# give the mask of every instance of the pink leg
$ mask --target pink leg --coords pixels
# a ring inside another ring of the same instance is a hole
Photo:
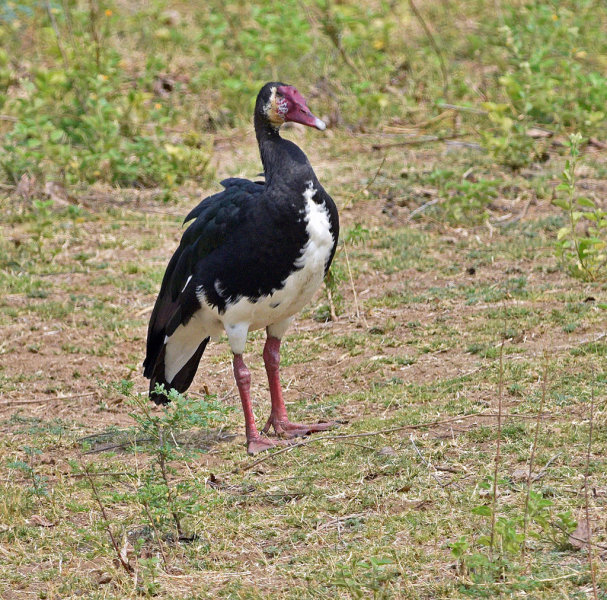
[[[307,425],[305,424],[291,423],[288,418],[282,394],[279,374],[280,352],[280,339],[268,335],[264,349],[263,354],[264,361],[268,378],[271,400],[271,414],[263,429],[264,434],[272,427],[278,435],[290,438],[297,436],[304,436],[314,432],[324,431],[333,427],[335,423],[319,423]]]
[[[242,404],[245,420],[247,444],[247,452],[252,455],[278,445],[276,443],[266,438],[262,438],[257,429],[252,409],[250,395],[250,383],[251,379],[249,370],[245,364],[241,354],[234,354],[233,366],[234,374]]]

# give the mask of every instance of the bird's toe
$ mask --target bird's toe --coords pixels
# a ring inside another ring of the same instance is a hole
[[[336,422],[325,422],[309,424],[293,423],[289,421],[277,421],[272,423],[274,427],[276,434],[284,438],[304,437],[313,433],[330,430],[336,426]]]
[[[247,453],[250,455],[255,455],[259,453],[270,449],[277,446],[283,445],[278,441],[271,440],[260,436],[260,437],[255,438],[248,440],[247,445]]]

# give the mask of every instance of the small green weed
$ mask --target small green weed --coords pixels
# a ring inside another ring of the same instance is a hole
[[[157,386],[156,392],[166,397],[169,403],[161,409],[160,414],[153,411],[147,395],[141,396],[133,392],[133,382],[124,380],[101,386],[110,394],[125,397],[133,410],[130,415],[137,425],[125,432],[112,432],[122,436],[125,441],[121,446],[130,447],[135,453],[148,453],[151,459],[134,475],[129,475],[130,484],[127,492],[111,491],[112,502],[136,503],[140,509],[140,524],[134,544],[138,564],[143,571],[142,592],[153,595],[158,588],[156,580],[159,564],[159,557],[140,556],[142,548],[154,537],[166,569],[169,559],[168,548],[182,541],[192,541],[197,535],[185,533],[184,519],[201,515],[205,498],[208,492],[204,481],[195,476],[186,464],[202,451],[182,438],[194,428],[205,428],[220,419],[225,411],[210,398],[194,400],[183,395],[172,389],[168,391],[162,386]],[[120,553],[116,546],[116,536],[106,518],[106,511],[98,486],[94,482],[90,467],[71,463],[77,474],[82,474],[83,468],[95,499],[104,517],[104,525],[115,551]],[[118,556],[119,561],[129,573],[135,568],[122,556]],[[183,476],[184,469],[189,476]]]
[[[27,490],[30,497],[39,499],[48,497],[48,482],[46,477],[37,473],[34,467],[34,462],[36,457],[42,453],[39,449],[27,446],[23,448],[27,458],[25,461],[19,459],[13,460],[8,463],[8,468],[20,472],[29,480],[31,487]]]
[[[524,532],[524,513],[515,512],[507,516],[501,515],[496,517],[494,529],[494,552],[491,547],[491,537],[485,533],[473,539],[467,536],[462,536],[456,541],[450,544],[451,553],[458,561],[461,571],[469,575],[474,583],[485,583],[498,581],[505,570],[516,571],[516,559],[524,553],[527,542]],[[569,547],[569,536],[575,529],[577,524],[569,511],[553,514],[553,502],[541,492],[530,491],[527,509],[528,522],[536,527],[527,534],[539,543],[549,541],[557,551],[563,551]],[[484,518],[489,528],[492,518],[492,507],[488,504],[482,504],[471,509],[472,514]],[[479,484],[480,488],[489,492],[491,488],[491,477]]]
[[[168,403],[162,406],[160,412],[154,411],[147,395],[136,394],[133,390],[134,383],[128,379],[101,385],[109,395],[126,398],[132,410],[129,415],[135,422],[135,427],[128,430],[127,438],[135,451],[150,452],[154,458],[150,466],[149,472],[141,474],[143,478],[147,477],[150,486],[160,485],[165,490],[160,492],[158,497],[167,498],[171,495],[167,476],[175,472],[170,463],[182,463],[195,456],[202,451],[185,442],[179,443],[183,436],[195,429],[204,429],[221,420],[226,411],[225,407],[216,403],[212,397],[194,399],[181,394],[174,389],[167,390],[161,385],[157,386],[156,392],[168,399]],[[156,499],[156,492],[152,492],[151,497]]]
[[[558,128],[574,128],[590,134],[599,123],[604,122],[607,100],[607,80],[602,69],[592,56],[592,48],[604,39],[598,22],[593,19],[594,3],[589,0],[581,0],[575,3],[553,1],[533,0],[522,5],[511,6],[507,11],[499,42],[503,47],[508,66],[507,71],[500,79],[500,83],[513,109],[513,113],[519,122],[535,123]]]
[[[178,443],[178,435],[193,428],[203,428],[220,419],[223,409],[209,398],[195,400],[187,397],[172,389],[168,391],[162,386],[157,386],[156,393],[164,395],[170,403],[163,407],[161,415],[153,414],[148,396],[130,395],[130,388],[124,391],[130,396],[132,405],[136,410],[129,414],[136,421],[135,440],[148,440],[140,449],[149,449],[154,457],[147,470],[141,474],[137,496],[153,526],[157,530],[166,531],[173,524],[179,540],[184,537],[182,522],[185,516],[195,514],[199,508],[196,497],[204,494],[204,483],[193,477],[174,483],[169,479],[176,474],[175,464],[183,464],[200,450]]]
[[[533,140],[525,134],[526,125],[518,120],[513,112],[511,105],[503,103],[485,102],[483,106],[492,125],[481,131],[481,140],[494,159],[498,162],[516,170],[529,165],[535,157]]]
[[[568,218],[568,224],[559,230],[556,244],[557,254],[568,271],[575,277],[593,281],[607,276],[607,211],[603,210],[590,198],[576,195],[576,178],[575,171],[579,160],[581,137],[579,133],[570,135],[569,142],[570,156],[562,173],[562,182],[556,187],[557,191],[565,192],[563,196],[554,199],[552,203],[564,210]]]
[[[334,585],[345,590],[354,598],[366,598],[371,597],[375,599],[390,598],[390,590],[383,588],[389,581],[401,575],[393,559],[389,557],[370,557],[369,559],[359,560],[355,559],[346,564],[338,565],[339,575],[333,581]]]

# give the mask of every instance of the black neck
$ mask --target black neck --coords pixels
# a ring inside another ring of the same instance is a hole
[[[266,119],[256,113],[254,119],[255,129],[267,186],[272,185],[275,181],[282,184],[297,183],[301,181],[317,180],[304,152],[291,141],[283,139],[279,134],[278,129],[269,124]]]
[[[254,119],[255,129],[267,186],[272,178],[272,176],[279,170],[280,152],[279,148],[284,141],[280,136],[277,128],[272,127],[265,119],[259,116],[256,111]]]

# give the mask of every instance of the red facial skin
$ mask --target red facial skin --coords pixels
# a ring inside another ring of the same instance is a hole
[[[307,106],[305,100],[295,87],[291,86],[278,86],[277,91],[283,97],[277,99],[277,109],[286,121],[291,121],[322,130],[326,127],[325,123],[314,115]]]

